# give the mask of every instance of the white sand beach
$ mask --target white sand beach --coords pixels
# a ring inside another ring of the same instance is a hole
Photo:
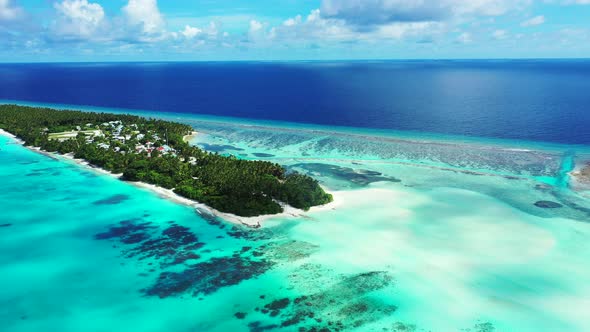
[[[190,143],[198,134],[197,130],[190,133],[192,134],[186,135],[183,138],[183,139],[185,142]]]

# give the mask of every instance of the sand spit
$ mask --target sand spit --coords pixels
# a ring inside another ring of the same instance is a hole
[[[22,144],[25,142],[18,138],[14,135],[2,129],[0,129],[0,135],[3,136],[8,137],[16,141],[17,143]]]
[[[183,141],[190,143],[198,134],[197,130],[190,133],[192,134],[186,135],[183,137]]]
[[[572,189],[579,192],[583,192],[590,191],[590,160],[585,160],[577,163],[574,169],[569,173],[570,177],[570,185]]]

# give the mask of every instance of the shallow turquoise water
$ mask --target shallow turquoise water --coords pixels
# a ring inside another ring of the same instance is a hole
[[[269,219],[262,230],[249,230],[198,215],[192,208],[172,203],[154,194],[71,163],[34,153],[0,136],[0,237],[0,320],[5,331],[229,331],[297,330],[301,327],[353,331],[589,331],[585,308],[590,306],[589,268],[590,204],[585,192],[574,192],[567,187],[567,173],[577,159],[586,156],[587,148],[534,145],[517,151],[511,142],[459,141],[403,137],[399,138],[365,133],[277,127],[206,119],[184,118],[201,132],[193,143],[245,158],[264,158],[313,175],[336,194],[336,203],[329,209],[310,211],[303,216]],[[533,205],[539,201],[559,202],[563,208],[545,209]]]

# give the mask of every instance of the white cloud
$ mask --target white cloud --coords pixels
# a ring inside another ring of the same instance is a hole
[[[402,23],[396,22],[380,26],[374,33],[366,32],[366,38],[378,40],[381,39],[390,39],[399,40],[409,38],[418,38],[422,42],[430,40],[433,35],[439,34],[444,25],[437,22],[416,22]]]
[[[457,38],[457,42],[464,44],[468,44],[472,42],[472,37],[471,33],[467,32],[462,32]]]
[[[466,15],[489,16],[500,16],[514,10],[520,10],[532,4],[534,0],[446,0],[446,1],[452,9],[455,15]]]
[[[545,23],[545,17],[541,15],[542,16],[537,16],[527,20],[521,23],[521,26],[524,27],[536,26]]]
[[[588,5],[590,4],[590,0],[542,0],[543,3],[551,4],[568,5]]]
[[[511,10],[518,9],[530,4],[533,0],[322,0],[321,9],[323,15],[328,18],[339,18],[356,25],[367,26],[385,24],[393,22],[415,22],[442,21],[457,17],[468,15],[477,16],[500,16]]]
[[[437,5],[428,4],[427,1],[412,0],[323,0],[321,6],[322,15],[328,18],[337,18],[345,20],[352,23],[364,25],[382,24],[392,22],[432,21],[441,19],[448,15],[447,11],[441,4]]]
[[[13,2],[12,0],[0,0],[0,22],[3,21],[9,21],[18,19],[22,14],[23,12],[21,8],[16,6]]]
[[[298,24],[301,23],[302,19],[301,15],[297,15],[296,17],[287,19],[283,24],[283,25],[288,26],[293,26]]]
[[[164,43],[169,43],[167,46],[187,52],[191,51],[195,47],[200,47],[207,44],[214,45],[219,45],[229,34],[220,32],[221,24],[214,22],[210,22],[206,27],[197,27],[189,25],[185,25],[184,29],[177,32],[170,32],[162,34],[162,38],[155,40],[150,39],[151,42],[158,41]]]
[[[327,18],[322,15],[320,9],[313,10],[304,20],[300,15],[288,19],[279,26],[272,28],[268,35],[269,39],[281,41],[292,41],[315,42],[321,41],[344,42],[391,40],[398,40],[410,37],[422,37],[437,34],[445,26],[437,22],[392,22],[380,25],[370,29],[358,30],[356,26],[349,24],[346,20],[337,18]]]
[[[260,22],[256,20],[251,20],[249,23],[249,28],[247,34],[250,41],[258,41],[265,38],[265,34],[264,27],[263,23]]]
[[[343,20],[337,19],[323,18],[320,14],[320,10],[317,9],[310,12],[310,14],[304,19],[300,16],[288,19],[281,25],[271,29],[271,37],[282,40],[301,40],[322,39],[333,40],[350,39],[357,35]]]
[[[163,32],[165,23],[157,4],[157,0],[129,0],[128,3],[122,10],[130,24],[141,27],[143,33],[150,34],[157,34]]]
[[[497,40],[499,40],[506,39],[508,36],[508,34],[506,30],[497,30],[492,33],[492,37]]]
[[[221,24],[217,22],[212,22],[214,21],[210,22],[208,27],[204,29],[204,31],[208,36],[208,38],[218,38],[216,37],[220,34]]]
[[[260,22],[255,20],[251,20],[249,26],[249,31],[255,33],[263,29],[263,24]]]
[[[86,0],[64,0],[63,2],[53,4],[58,13],[58,18],[56,22],[55,31],[58,35],[63,35],[73,37],[91,38],[104,22],[105,18],[105,14],[103,9],[98,3],[90,3]]]
[[[185,38],[190,39],[191,39],[202,33],[202,30],[198,28],[187,25],[186,25],[184,30],[180,32]]]

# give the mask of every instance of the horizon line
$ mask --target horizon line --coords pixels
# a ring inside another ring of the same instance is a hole
[[[589,61],[590,57],[533,57],[529,58],[401,58],[397,59],[393,58],[387,59],[302,59],[248,60],[244,59],[224,60],[107,60],[85,61],[30,61],[26,62],[20,61],[0,61],[0,65],[9,64],[70,64],[77,63],[81,64],[100,63],[260,63],[317,62],[408,62],[463,61],[537,61],[541,60],[546,61]]]

